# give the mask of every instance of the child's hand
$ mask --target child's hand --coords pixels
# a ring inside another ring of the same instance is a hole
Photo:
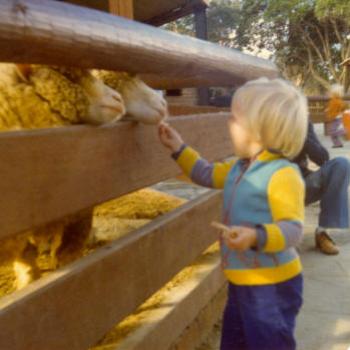
[[[235,235],[228,235],[224,236],[224,240],[227,246],[231,249],[237,251],[244,251],[251,248],[255,247],[257,243],[257,233],[255,228],[246,227],[238,226],[230,226],[231,232],[235,232]]]
[[[167,124],[163,122],[161,124],[160,122],[158,129],[160,141],[161,141],[163,145],[170,149],[173,153],[174,152],[178,151],[184,142],[178,132]]]
[[[257,233],[255,229],[247,227],[237,226],[227,226],[217,222],[212,222],[211,225],[221,230],[222,232],[222,237],[225,243],[230,249],[238,251],[244,251],[257,245]]]

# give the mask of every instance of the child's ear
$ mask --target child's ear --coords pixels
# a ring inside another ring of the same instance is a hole
[[[32,72],[32,68],[30,64],[17,64],[15,65],[16,67],[17,73],[21,80],[25,81],[23,82],[28,82],[31,74]]]

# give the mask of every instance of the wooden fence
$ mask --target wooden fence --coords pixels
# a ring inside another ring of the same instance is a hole
[[[34,282],[27,287],[0,300],[0,348],[8,350],[81,350],[93,345],[116,323],[135,310],[141,303],[199,255],[216,239],[208,223],[220,216],[221,192],[210,192],[115,242],[99,249],[91,254]],[[24,230],[38,226],[179,174],[179,170],[159,143],[156,128],[128,122],[121,122],[115,125],[102,127],[77,126],[35,131],[24,131],[0,134],[0,162],[2,166],[0,177],[0,237],[5,238]],[[53,64],[76,65],[87,68],[99,68],[130,71],[149,75],[150,80],[157,81],[154,86],[176,86],[223,85],[263,76],[277,76],[276,68],[272,63],[206,42],[178,35],[112,15],[55,1],[43,0],[1,0],[0,5],[0,61]],[[231,148],[226,123],[229,114],[213,109],[207,110],[193,109],[173,114],[191,114],[174,118],[171,122],[182,134],[186,141],[197,149],[209,160],[222,159],[230,155]]]
[[[325,110],[327,106],[327,102],[329,101],[329,97],[323,96],[310,96],[308,97],[308,101],[309,111],[310,117],[313,123],[321,123],[325,122],[326,117],[325,112]],[[347,102],[350,106],[350,96],[345,96],[344,98],[345,102]]]

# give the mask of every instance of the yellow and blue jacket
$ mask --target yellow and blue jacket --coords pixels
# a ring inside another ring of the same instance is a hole
[[[248,250],[244,252],[237,252],[230,249],[221,241],[221,248],[222,263],[225,275],[231,283],[239,285],[253,285],[274,284],[288,280],[299,274],[302,269],[299,256],[294,248],[302,238],[304,214],[304,183],[297,166],[277,154],[265,151],[259,154],[254,161],[240,160],[218,163],[209,163],[190,147],[183,145],[173,157],[186,174],[196,183],[203,186],[220,189],[224,189],[224,197],[223,214],[225,224],[230,225],[253,227],[257,227],[257,248]]]

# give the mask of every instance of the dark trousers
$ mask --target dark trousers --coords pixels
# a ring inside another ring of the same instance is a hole
[[[224,312],[221,342],[220,350],[294,350],[296,346],[294,335],[295,323],[296,317],[302,304],[303,279],[301,274],[289,280],[278,284],[257,286],[240,286],[229,284],[228,293],[228,299]]]
[[[309,175],[305,178],[306,190],[306,205],[320,200],[320,205],[319,226],[326,228],[349,228],[349,222],[348,189],[349,185],[350,173],[350,164],[347,158],[337,157],[327,162],[317,171]]]

